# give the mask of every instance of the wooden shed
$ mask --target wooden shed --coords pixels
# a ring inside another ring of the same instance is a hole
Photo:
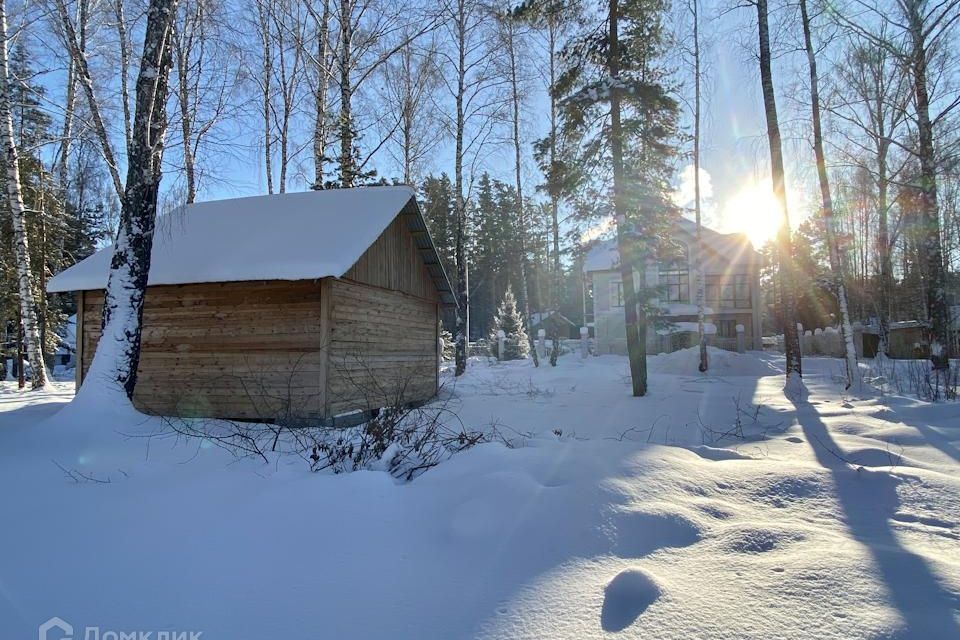
[[[158,221],[143,317],[142,352],[133,404],[146,414],[294,422],[327,420],[344,413],[428,400],[438,391],[440,309],[456,302],[412,190],[407,187],[368,187],[233,199],[187,205]],[[52,292],[77,291],[77,385],[83,384],[99,339],[104,293],[112,251],[109,247],[55,276],[47,287]]]

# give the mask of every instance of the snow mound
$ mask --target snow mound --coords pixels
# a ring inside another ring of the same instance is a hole
[[[754,354],[742,354],[708,346],[708,355],[709,369],[706,375],[719,376],[750,376],[759,377],[777,375],[783,372],[766,360],[759,358]],[[686,375],[699,375],[698,367],[699,363],[699,347],[689,348],[655,356],[650,359],[650,368],[656,372],[663,374]]]
[[[704,445],[699,446],[693,446],[688,449],[705,459],[714,461],[737,460],[754,460],[755,458],[732,449],[711,447]]]
[[[638,569],[629,569],[621,572],[606,586],[601,615],[601,625],[604,630],[610,632],[622,631],[635,622],[644,611],[659,598],[662,592],[655,580],[645,571]]]

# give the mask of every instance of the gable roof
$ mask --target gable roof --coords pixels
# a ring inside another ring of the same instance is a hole
[[[205,202],[185,205],[158,219],[154,239],[148,285],[160,285],[261,280],[303,280],[343,276],[399,215],[413,236],[418,251],[445,304],[455,304],[455,298],[415,198],[415,190],[406,186],[384,186],[289,193]],[[111,245],[51,278],[47,287],[50,292],[102,289],[106,287],[113,250]]]
[[[742,255],[746,248],[748,256],[756,257],[756,252],[747,236],[742,233],[721,233],[702,225],[702,240],[705,248],[721,256],[728,257]],[[614,270],[618,268],[619,255],[616,238],[599,242],[588,251],[584,261],[583,272]],[[685,218],[680,218],[677,225],[677,231],[687,235],[695,235],[696,227],[694,222]]]

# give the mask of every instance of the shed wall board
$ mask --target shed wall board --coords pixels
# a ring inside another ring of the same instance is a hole
[[[133,403],[138,409],[150,414],[251,419],[290,418],[291,412],[308,417],[322,416],[322,377],[324,354],[321,341],[321,285],[313,281],[267,281],[255,282],[150,286],[145,297],[141,358]],[[104,291],[85,291],[83,297],[80,368],[85,376],[99,340]]]
[[[430,300],[345,279],[332,279],[330,285],[331,291],[329,369],[327,374],[326,403],[330,416],[360,408],[371,409],[392,405],[398,402],[421,402],[434,396],[437,391],[437,367],[439,351],[437,335],[439,308],[436,300]]]

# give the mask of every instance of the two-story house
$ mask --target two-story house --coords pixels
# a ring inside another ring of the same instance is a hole
[[[706,328],[709,343],[719,347],[734,350],[737,346],[737,324],[744,327],[746,349],[762,349],[761,334],[761,318],[762,298],[759,287],[761,259],[745,234],[725,234],[703,227],[702,232],[703,256],[701,260],[705,283],[705,308],[708,324]],[[651,261],[647,266],[647,285],[657,289],[659,297],[653,302],[661,308],[663,316],[670,324],[665,328],[649,327],[647,341],[648,353],[658,353],[697,344],[697,318],[695,265],[692,259],[696,257],[695,223],[682,218],[675,229],[673,239],[678,247],[677,256],[666,264]],[[584,266],[585,275],[593,288],[593,325],[596,352],[626,354],[623,286],[619,265],[619,256],[615,239],[599,243],[588,253]]]

